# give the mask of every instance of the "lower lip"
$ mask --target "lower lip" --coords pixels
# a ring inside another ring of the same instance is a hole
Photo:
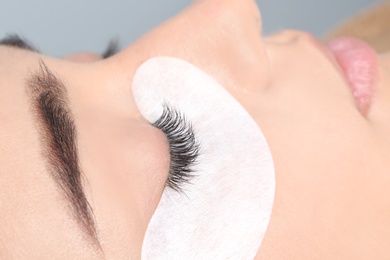
[[[374,50],[365,43],[354,38],[344,37],[345,38],[334,39],[327,44],[327,48],[333,55],[343,72],[349,84],[359,110],[364,114],[367,114],[371,105],[377,86],[379,74],[379,67],[378,58]]]

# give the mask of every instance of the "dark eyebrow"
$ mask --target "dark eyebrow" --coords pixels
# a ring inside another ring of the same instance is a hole
[[[77,133],[73,115],[69,107],[69,102],[65,85],[51,72],[45,64],[41,60],[38,72],[29,77],[26,84],[28,94],[31,99],[31,106],[33,113],[37,120],[42,143],[43,143],[43,154],[45,157],[49,171],[55,181],[59,186],[69,204],[71,214],[76,220],[86,234],[92,239],[93,244],[101,248],[97,236],[93,211],[85,196],[82,186],[82,173],[79,165],[79,161],[77,145]]]
[[[31,51],[34,52],[39,53],[39,50],[29,41],[27,39],[16,34],[9,34],[4,37],[4,38],[0,40],[0,45],[8,46]]]
[[[37,47],[36,47],[28,40],[24,37],[22,37],[17,34],[9,34],[4,37],[4,38],[0,40],[0,45],[17,48],[19,49],[28,50],[36,53],[40,53],[40,52]],[[109,42],[106,48],[101,54],[102,58],[105,59],[109,58],[109,57],[113,56],[120,51],[119,42],[118,38],[115,38],[110,41]]]

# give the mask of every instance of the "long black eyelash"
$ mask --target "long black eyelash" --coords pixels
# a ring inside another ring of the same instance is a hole
[[[194,171],[192,167],[197,163],[198,155],[199,157],[200,146],[197,142],[192,125],[186,120],[185,116],[166,104],[161,116],[153,125],[158,128],[166,134],[170,147],[170,156],[171,158],[169,174],[166,185],[171,188],[179,192],[182,192],[182,184],[191,182],[191,180],[194,176]]]

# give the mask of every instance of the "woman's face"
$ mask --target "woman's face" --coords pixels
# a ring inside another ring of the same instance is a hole
[[[263,38],[259,11],[253,0],[212,0],[196,2],[180,14],[156,28],[113,57],[102,60],[96,54],[74,54],[58,59],[15,47],[0,45],[0,166],[0,211],[2,215],[0,229],[0,258],[40,258],[89,259],[93,258],[124,259],[139,259],[144,234],[165,187],[169,169],[169,147],[165,135],[141,117],[132,96],[131,85],[135,71],[147,59],[157,56],[172,56],[188,61],[209,74],[239,101],[260,126],[267,140],[274,159],[276,182],[275,201],[269,227],[258,253],[258,259],[327,258],[373,258],[373,254],[386,258],[390,257],[387,246],[390,242],[390,197],[388,191],[390,187],[390,90],[389,58],[380,55],[373,99],[363,107],[356,102],[348,83],[337,62],[320,47],[316,40],[306,33],[287,31]]]

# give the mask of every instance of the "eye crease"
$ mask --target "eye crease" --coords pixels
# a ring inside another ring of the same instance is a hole
[[[192,168],[197,161],[200,151],[200,146],[195,137],[195,134],[191,123],[186,120],[185,116],[166,103],[165,102],[162,115],[152,125],[161,130],[167,137],[169,143],[171,160],[170,163],[168,179],[167,178],[166,186],[171,188],[176,191],[183,192],[181,185],[187,183],[191,183],[191,180],[194,176],[194,171]]]

